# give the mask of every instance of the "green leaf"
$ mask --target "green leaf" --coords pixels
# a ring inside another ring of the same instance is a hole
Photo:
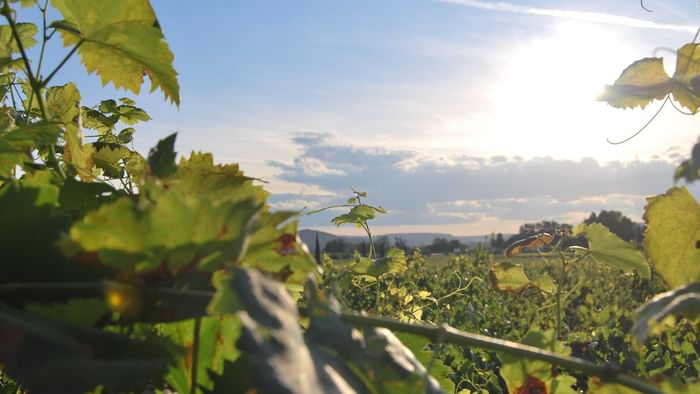
[[[597,99],[606,102],[610,105],[617,108],[633,108],[637,106],[644,108],[653,100],[662,99],[668,95],[674,85],[674,81],[668,76],[663,67],[663,58],[644,58],[633,63],[625,69],[612,86],[606,86],[603,92]]]
[[[673,79],[677,83],[672,91],[672,95],[677,102],[694,113],[700,108],[700,92],[696,91],[693,85],[693,79],[700,76],[700,45],[691,43],[683,46],[677,51],[676,68]]]
[[[551,364],[543,361],[531,360],[518,356],[505,353],[499,353],[499,357],[503,362],[500,372],[506,383],[510,392],[524,393],[541,392],[553,394],[573,394],[577,392],[571,388],[576,382],[576,378],[563,374],[556,374]],[[532,330],[526,334],[521,343],[562,354],[567,355],[571,354],[571,349],[555,339],[554,329],[543,332]]]
[[[387,274],[396,274],[404,272],[407,268],[407,262],[405,254],[403,250],[395,248],[392,248],[387,251],[386,257],[377,259],[367,268],[366,274],[377,278]]]
[[[76,298],[62,303],[40,304],[25,304],[24,306],[27,311],[37,315],[49,318],[89,327],[94,325],[103,315],[109,311],[103,299],[90,298],[88,299],[78,299]]]
[[[118,144],[93,143],[88,145],[89,149],[93,151],[92,158],[95,166],[103,170],[105,176],[112,178],[122,178],[124,169],[122,160],[128,160],[132,155],[136,154],[126,147]]]
[[[671,94],[674,100],[694,113],[700,109],[700,92],[696,88],[697,83],[695,81],[700,75],[700,53],[697,49],[699,44],[690,43],[683,46],[677,51],[675,72],[672,78],[664,71],[662,58],[646,58],[635,62],[625,69],[612,86],[606,86],[603,93],[597,99],[606,102],[611,106],[619,108],[633,108],[637,106],[643,108],[653,100],[662,99]]]
[[[138,94],[143,81],[143,76],[147,74],[151,81],[151,92],[159,88],[170,101],[179,106],[180,101],[177,74],[172,65],[174,57],[165,41],[151,6],[147,0],[102,1],[97,3],[91,0],[52,0],[52,4],[60,11],[65,20],[51,24],[61,32],[65,47],[82,43],[78,51],[87,71],[99,74],[103,85],[112,82],[116,88],[124,88]]]
[[[175,173],[168,184],[169,188],[176,190],[184,196],[203,197],[216,201],[224,201],[235,202],[252,199],[259,203],[263,203],[270,193],[265,192],[262,187],[253,185],[253,179],[244,175],[237,164],[221,165],[214,165],[213,156],[209,153],[198,153],[192,152],[189,158],[182,158]]]
[[[19,48],[13,36],[11,27],[8,25],[0,25],[0,58],[5,58],[9,57],[14,53],[19,53]],[[17,31],[24,48],[29,49],[38,43],[34,37],[37,34],[38,30],[37,26],[31,23],[16,23]]]
[[[691,154],[691,158],[683,161],[676,169],[674,173],[674,181],[677,182],[683,178],[686,182],[692,182],[700,178],[700,143],[697,143],[693,146]]]
[[[240,335],[241,323],[239,319],[232,315],[219,315],[202,318],[199,334],[199,346],[197,350],[197,382],[199,387],[206,389],[213,389],[214,383],[211,377],[211,373],[220,374],[224,372],[224,363],[228,360],[235,360],[241,353],[236,349],[235,344]],[[194,353],[194,330],[195,322],[193,319],[180,322],[164,324],[159,325],[160,332],[176,344],[185,349],[184,353],[176,359],[175,365],[171,368],[166,377],[166,381],[179,393],[186,394],[190,392]]]
[[[654,328],[658,327],[665,318],[671,315],[678,315],[683,314],[689,317],[697,316],[700,312],[700,281],[692,284],[688,285],[665,292],[658,295],[641,307],[635,313],[635,324],[632,329],[632,334],[640,341],[645,341],[649,335],[660,333]]]
[[[532,282],[525,273],[522,265],[508,262],[493,263],[490,269],[490,277],[492,284],[496,290],[514,293],[520,293],[528,288],[535,287],[545,292],[550,293],[556,289],[551,277],[543,275]]]
[[[588,225],[582,224],[573,229],[573,236],[583,235],[586,239],[589,246],[584,252],[597,261],[622,270],[626,273],[630,273],[634,271],[638,272],[641,277],[648,279],[651,274],[649,267],[641,252],[631,244],[624,241],[614,234],[606,227],[599,223],[595,223]]]
[[[166,178],[173,174],[178,169],[175,163],[176,155],[174,149],[176,134],[176,132],[158,142],[155,148],[152,148],[148,156],[148,162],[151,174],[156,177],[161,178]]]
[[[648,198],[644,216],[647,227],[644,239],[644,245],[647,256],[654,270],[670,288],[676,287],[700,280],[700,251],[697,247],[700,236],[700,206],[686,188],[673,187],[666,194]]]
[[[55,144],[62,131],[59,124],[55,123],[37,123],[24,126],[7,131],[0,132],[0,175],[8,175],[14,169],[16,165],[32,161],[31,150],[37,147],[44,145]]]
[[[60,122],[64,123],[65,131],[64,160],[73,166],[82,180],[90,182],[95,178],[92,173],[93,159],[92,155],[93,151],[92,146],[87,145],[83,145],[79,121],[81,97],[75,85],[71,83],[64,85],[47,89],[46,94],[46,102],[45,106],[49,120]]]
[[[308,275],[317,273],[317,265],[307,247],[298,236],[298,222],[289,220],[296,213],[283,211],[273,213],[263,212],[258,219],[257,225],[251,238],[249,247],[240,264],[244,267],[256,268],[274,274],[277,279],[289,285],[294,285],[293,288],[299,292]]]
[[[122,198],[87,214],[84,219],[72,226],[69,238],[84,251],[98,253],[102,262],[128,272],[138,272],[156,269],[162,262],[173,272],[194,263],[200,268],[210,270],[220,268],[223,264],[237,261],[245,251],[251,231],[251,222],[259,210],[259,206],[250,201],[233,204],[216,204],[204,199],[186,198],[172,191],[165,193],[148,208],[140,208],[138,202],[128,198]]]

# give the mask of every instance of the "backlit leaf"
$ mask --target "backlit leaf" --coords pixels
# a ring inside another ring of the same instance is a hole
[[[158,88],[162,90],[166,98],[178,106],[180,101],[177,75],[172,65],[174,57],[165,41],[151,6],[147,0],[100,1],[84,0],[52,0],[52,4],[60,11],[65,20],[51,24],[61,32],[65,47],[82,43],[78,51],[88,73],[97,72],[103,85],[112,82],[116,88],[124,88],[138,94],[145,74],[151,79],[151,91]]]
[[[92,146],[88,145],[83,145],[79,119],[80,111],[80,95],[75,85],[71,83],[64,85],[47,89],[45,106],[49,120],[60,122],[64,124],[65,131],[64,160],[73,166],[82,180],[88,182],[92,181],[94,177],[92,173],[93,161],[92,155],[93,151]]]
[[[595,260],[616,268],[620,269],[626,273],[630,273],[634,271],[638,272],[641,277],[646,278],[650,278],[651,273],[648,265],[641,252],[631,244],[623,240],[616,235],[609,231],[609,229],[600,223],[595,223],[588,225],[582,224],[573,229],[574,236],[583,235],[586,239],[589,246],[584,252]]]
[[[576,378],[563,374],[558,374],[551,364],[544,361],[532,360],[518,356],[505,353],[499,353],[499,357],[503,363],[500,372],[508,387],[510,393],[537,393],[544,392],[548,394],[573,394],[577,392],[571,388],[576,382]],[[520,343],[567,355],[571,354],[571,349],[556,339],[554,330],[542,332],[531,329]],[[540,392],[536,390],[527,391],[526,388],[539,388]],[[545,390],[541,391],[543,385]]]
[[[674,82],[668,75],[663,67],[663,58],[644,58],[633,63],[625,69],[617,80],[610,86],[606,86],[603,93],[597,99],[606,102],[610,105],[617,108],[633,108],[637,106],[644,108],[653,100],[662,99],[671,92]]]
[[[60,124],[54,123],[38,123],[20,127],[8,131],[0,132],[0,175],[7,175],[14,169],[16,165],[32,161],[31,151],[36,147],[55,143],[61,133]]]
[[[507,262],[502,262],[500,263],[494,263],[490,269],[490,277],[493,285],[497,290],[510,292],[519,293],[532,286],[532,284],[523,269],[522,265],[518,264],[514,264]]]
[[[677,83],[674,87],[672,91],[673,98],[680,104],[695,113],[700,107],[700,92],[695,91],[692,80],[700,75],[700,45],[691,43],[683,46],[677,51],[676,68],[673,79]]]
[[[644,239],[644,245],[646,253],[653,268],[670,288],[676,287],[700,280],[700,250],[697,246],[700,239],[700,206],[686,188],[673,187],[666,194],[648,198],[644,216],[647,227]]]
[[[14,53],[19,53],[19,48],[15,40],[10,25],[0,25],[0,58],[10,57]],[[31,23],[16,23],[17,31],[24,48],[28,49],[37,44],[37,42],[34,37],[38,31],[37,26]]]

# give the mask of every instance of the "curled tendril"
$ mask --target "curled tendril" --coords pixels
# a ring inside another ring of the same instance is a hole
[[[695,113],[683,110],[682,108],[678,107],[674,101],[673,100],[669,100],[669,101],[675,110],[680,113],[684,115],[695,115]]]
[[[666,96],[662,104],[659,108],[649,120],[639,129],[635,133],[628,137],[620,141],[611,141],[610,138],[605,139],[609,144],[616,145],[622,144],[634,138],[647,128],[654,120],[660,113],[668,101],[670,101],[670,96]]]
[[[654,11],[650,9],[645,6],[644,1],[645,0],[640,0],[640,7],[646,11],[651,13]]]
[[[616,145],[622,144],[632,139],[638,135],[648,127],[660,113],[666,104],[671,101],[671,105],[679,112],[685,115],[694,115],[694,113],[687,112],[679,108],[670,98],[670,94],[665,97],[665,98],[662,104],[649,120],[638,130],[630,136],[620,141],[612,142],[609,137],[605,139],[609,144]],[[684,66],[683,74],[685,74],[689,68],[695,52],[696,47],[693,47],[689,57],[688,63]],[[700,25],[695,34],[691,43],[696,43],[700,34]],[[660,50],[665,50],[668,48],[661,47],[655,49],[654,54]],[[650,12],[652,12],[643,6],[643,0],[641,0],[642,8]]]

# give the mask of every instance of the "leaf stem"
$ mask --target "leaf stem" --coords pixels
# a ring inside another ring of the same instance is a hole
[[[45,79],[41,81],[42,86],[46,86],[50,81],[56,74],[66,63],[79,48],[83,44],[84,40],[82,38],[71,50],[54,69]]]
[[[198,358],[198,353],[200,342],[200,334],[202,321],[202,317],[197,317],[194,322],[193,335],[192,362],[190,394],[195,394],[197,387],[197,380]]]
[[[33,95],[37,95],[37,100],[42,116],[43,120],[48,121],[48,117],[41,94],[41,85],[32,71],[26,51],[20,37],[13,15],[13,11],[9,4],[9,0],[4,0],[1,12],[8,22],[12,31],[13,37],[16,42],[22,58],[30,84],[32,92],[30,95],[30,102]],[[47,164],[51,167],[55,169],[60,179],[65,180],[66,176],[57,159],[54,144],[50,144]],[[31,105],[27,110],[31,112]]]
[[[589,375],[597,376],[607,381],[621,384],[647,394],[662,394],[662,391],[648,383],[624,373],[611,365],[598,365],[583,359],[564,355],[515,342],[464,332],[445,324],[435,327],[406,323],[391,319],[381,318],[348,313],[342,313],[341,318],[345,323],[361,327],[383,327],[395,331],[410,333],[424,337],[436,342],[444,335],[443,342],[466,346],[472,346],[516,355],[543,361],[568,369],[579,370]]]

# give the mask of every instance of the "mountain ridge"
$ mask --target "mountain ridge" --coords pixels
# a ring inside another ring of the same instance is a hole
[[[376,235],[372,236],[376,239],[387,237],[391,246],[395,245],[395,238],[400,238],[410,247],[417,247],[431,244],[435,238],[444,238],[448,240],[456,239],[461,243],[471,248],[475,247],[479,243],[484,243],[489,241],[491,235],[463,236],[457,236],[447,233],[418,232],[414,233],[389,233]],[[319,242],[322,251],[328,242],[335,239],[343,239],[348,242],[357,243],[368,240],[366,236],[352,236],[338,235],[322,231],[307,229],[301,229],[299,233],[301,240],[305,243],[313,250],[315,243],[316,234],[318,234]],[[513,234],[502,234],[505,240]]]

